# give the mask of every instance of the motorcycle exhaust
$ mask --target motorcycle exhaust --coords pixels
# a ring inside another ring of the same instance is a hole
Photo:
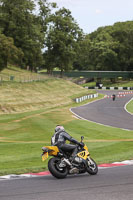
[[[79,173],[79,169],[75,167],[69,170],[70,175],[71,174],[78,174]]]
[[[79,173],[79,169],[75,168],[77,167],[72,167],[72,165],[68,159],[64,158],[63,157],[63,162],[64,162],[68,165],[69,165],[71,169],[69,171],[70,174],[78,174]]]

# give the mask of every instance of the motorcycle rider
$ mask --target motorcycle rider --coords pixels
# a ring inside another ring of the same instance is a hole
[[[116,95],[114,93],[112,96],[113,101],[115,101]]]
[[[80,142],[79,142],[69,135],[65,130],[63,126],[59,125],[57,125],[55,129],[55,132],[51,139],[51,144],[55,146],[58,146],[58,148],[65,152],[72,152],[71,157],[72,155],[72,159],[74,159],[75,156],[78,150],[78,148],[77,150],[78,145],[82,147],[84,146],[84,143]],[[71,142],[75,144],[66,144],[66,140],[70,141]]]

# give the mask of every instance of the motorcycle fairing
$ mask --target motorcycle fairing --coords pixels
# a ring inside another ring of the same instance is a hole
[[[76,155],[79,157],[85,160],[87,159],[90,154],[88,151],[88,148],[85,144],[84,149],[85,150],[80,152]]]
[[[76,155],[79,157],[85,160],[87,159],[89,155],[90,155],[88,151],[85,150],[85,151],[80,152]]]
[[[50,156],[57,156],[57,154],[59,153],[59,150],[57,146],[46,146],[42,148],[44,152],[48,152],[48,155],[50,155]],[[46,148],[44,149],[44,148]],[[46,149],[46,150],[45,150]]]

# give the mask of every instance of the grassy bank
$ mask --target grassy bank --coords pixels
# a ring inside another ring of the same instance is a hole
[[[42,82],[24,83],[18,83],[14,82],[10,83],[8,82],[3,84],[0,88],[1,93],[0,94],[0,114],[7,113],[12,113],[21,112],[32,111],[44,108],[44,107],[48,109],[48,108],[57,107],[60,105],[65,105],[69,104],[73,102],[74,98],[79,97],[86,94],[93,93],[95,92],[93,91],[88,91],[87,89],[83,89],[82,87],[72,83],[66,80],[60,79],[47,78],[47,79]]]

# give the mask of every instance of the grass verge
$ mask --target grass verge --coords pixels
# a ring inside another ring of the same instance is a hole
[[[129,112],[133,114],[133,97],[132,100],[127,104],[126,108],[128,111]]]
[[[55,108],[45,112],[43,110],[34,114],[32,117],[30,112],[30,118],[21,118],[17,113],[16,118],[21,120],[15,121],[8,121],[0,124],[1,125],[0,134],[0,175],[8,174],[13,173],[20,174],[18,173],[34,172],[47,170],[47,162],[41,162],[41,147],[45,145],[49,145],[51,137],[54,131],[56,124],[62,124],[69,133],[79,141],[82,134],[85,137],[84,140],[87,145],[92,156],[96,161],[98,163],[105,163],[123,160],[128,159],[133,159],[133,131],[127,131],[116,128],[106,127],[95,123],[89,122],[82,120],[76,119],[70,111],[68,106],[64,107],[60,106],[62,107]],[[0,120],[6,116],[0,116]]]

